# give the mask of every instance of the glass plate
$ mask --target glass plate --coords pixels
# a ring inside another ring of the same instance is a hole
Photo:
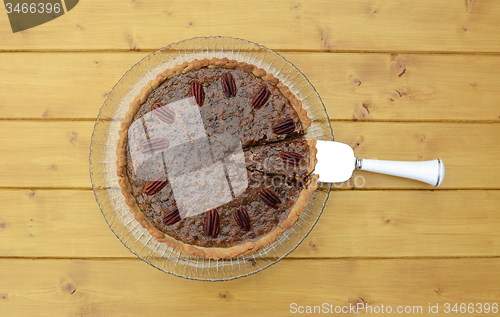
[[[294,250],[305,238],[319,219],[329,195],[331,184],[319,184],[319,188],[313,193],[305,210],[296,224],[280,236],[277,241],[252,254],[231,259],[214,260],[187,255],[156,241],[134,218],[121,193],[118,183],[116,163],[116,150],[120,126],[131,102],[143,86],[164,70],[187,61],[213,57],[233,59],[256,65],[277,77],[302,101],[303,105],[312,121],[312,125],[307,132],[307,137],[325,140],[333,140],[333,134],[325,108],[315,89],[301,72],[293,65],[275,52],[257,44],[239,39],[223,37],[192,38],[172,44],[149,55],[131,68],[114,87],[101,109],[94,130],[90,150],[90,173],[95,196],[106,221],[114,233],[127,248],[145,262],[165,272],[189,279],[217,281],[233,279],[258,272],[276,263]]]

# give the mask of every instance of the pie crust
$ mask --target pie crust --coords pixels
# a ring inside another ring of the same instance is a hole
[[[126,168],[127,164],[127,149],[128,131],[136,114],[152,91],[169,78],[174,76],[204,67],[213,68],[241,69],[251,73],[276,86],[285,98],[289,100],[297,115],[304,131],[311,125],[311,121],[303,107],[301,101],[296,98],[289,88],[272,75],[253,65],[233,60],[213,58],[186,62],[164,71],[142,88],[140,92],[135,98],[126,114],[119,133],[119,139],[117,149],[117,167],[120,187],[126,202],[135,218],[156,240],[169,246],[185,254],[214,259],[229,258],[250,254],[276,241],[281,234],[295,224],[308,203],[310,194],[317,188],[318,175],[309,175],[300,192],[284,220],[279,223],[273,230],[253,241],[249,241],[229,247],[203,247],[186,243],[173,238],[159,230],[148,220],[140,209],[127,176]],[[312,139],[306,139],[309,146],[309,160],[307,169],[309,174],[313,171],[316,164],[316,141]]]

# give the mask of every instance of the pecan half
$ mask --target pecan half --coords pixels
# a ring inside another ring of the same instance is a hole
[[[175,113],[171,108],[160,103],[156,103],[153,107],[155,115],[162,121],[168,124],[173,124],[175,120]]]
[[[242,207],[241,207],[235,211],[233,215],[236,222],[242,231],[249,231],[250,229],[250,220],[247,211]]]
[[[207,212],[205,216],[204,229],[204,234],[209,237],[215,238],[218,236],[220,227],[219,226],[219,215],[216,209],[212,209]]]
[[[303,157],[301,154],[292,152],[283,152],[279,154],[280,158],[282,161],[284,163],[291,166],[298,166],[299,162]]]
[[[236,85],[231,73],[227,73],[222,75],[221,76],[221,81],[223,90],[225,94],[228,98],[236,96]]]
[[[260,190],[259,195],[262,200],[270,207],[274,209],[278,209],[278,207],[281,203],[281,199],[272,191],[269,189],[265,188]]]
[[[273,132],[276,134],[287,134],[291,133],[295,130],[295,126],[294,122],[292,118],[287,118],[280,121],[275,127],[274,125]]]
[[[142,153],[150,153],[155,151],[164,149],[168,148],[169,144],[168,140],[164,138],[158,138],[156,139],[150,139],[142,141],[140,144],[143,148]]]
[[[163,223],[168,226],[176,223],[180,221],[181,219],[178,208],[177,206],[173,208],[166,213],[163,218]]]
[[[195,97],[197,104],[201,107],[203,104],[205,99],[205,95],[203,86],[198,82],[197,81],[193,81],[191,85],[190,95]]]
[[[144,188],[144,193],[148,195],[153,195],[159,191],[164,187],[166,186],[167,182],[166,176],[162,173],[163,174],[159,174],[152,179],[154,180],[149,181]]]
[[[262,107],[266,102],[269,98],[271,93],[270,92],[267,88],[266,86],[262,86],[257,92],[253,98],[252,101],[252,107],[256,109],[258,109]]]

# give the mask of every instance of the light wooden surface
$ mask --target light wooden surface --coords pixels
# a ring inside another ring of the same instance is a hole
[[[199,314],[205,316],[239,316],[250,315],[281,316],[290,315],[291,305],[310,306],[327,304],[340,307],[364,303],[375,306],[405,307],[422,306],[422,313],[427,313],[429,305],[438,305],[443,313],[445,303],[498,302],[499,275],[491,273],[500,270],[499,260],[486,259],[440,259],[418,260],[412,259],[340,260],[324,259],[320,261],[311,259],[285,261],[249,278],[218,283],[184,280],[149,267],[141,261],[131,260],[83,260],[47,259],[32,261],[17,259],[7,259],[0,262],[0,270],[9,272],[2,280],[2,314],[9,316],[20,315],[20,307],[24,316],[170,316]],[[430,315],[414,313],[405,315]],[[486,314],[493,317],[498,314]]]
[[[463,121],[500,122],[499,100],[500,72],[500,55],[450,54],[408,54],[312,53],[282,52],[283,56],[301,70],[314,86],[322,98],[331,120],[412,121]],[[93,122],[108,94],[124,73],[151,52],[75,52],[69,53],[31,52],[27,53],[4,54],[0,60],[0,70],[5,76],[0,77],[0,119],[86,119]],[[17,87],[26,77],[28,73],[31,80],[24,84],[31,94],[19,95]],[[33,96],[52,96],[33,101]]]
[[[500,215],[497,210],[500,203],[500,192],[489,190],[448,190],[426,191],[406,190],[402,191],[384,190],[337,190],[332,193],[321,219],[308,237],[289,258],[332,258],[437,257],[445,256],[454,257],[492,257],[498,255],[500,247]],[[105,258],[135,258],[119,241],[107,226],[102,225],[103,218],[91,190],[15,189],[0,191],[0,199],[4,204],[0,225],[4,224],[0,232],[4,238],[0,242],[0,254],[10,257]]]
[[[116,1],[89,0],[80,2],[76,9],[52,22],[28,31],[19,36],[12,36],[10,28],[4,27],[0,32],[3,50],[153,50],[187,38],[216,35],[243,38],[278,50],[369,51],[393,52],[397,51],[434,52],[497,52],[500,48],[500,26],[497,22],[500,11],[499,1],[463,0],[421,0],[416,3],[394,0],[389,1],[373,0],[345,1],[246,1],[235,4],[220,0],[205,2],[195,0],[177,1],[150,0]],[[7,17],[4,13],[0,18],[2,25],[7,23]],[[47,37],[39,37],[40,32]]]
[[[351,145],[357,157],[371,159],[400,160],[428,160],[440,158],[445,162],[447,175],[440,189],[500,189],[500,165],[491,163],[500,158],[500,147],[495,144],[500,132],[500,125],[495,123],[453,123],[431,122],[371,122],[331,121],[336,140]],[[0,124],[0,144],[2,144],[2,154],[0,158],[0,171],[3,176],[0,180],[0,187],[20,187],[24,188],[39,187],[51,187],[64,188],[68,187],[91,188],[88,165],[90,141],[95,121],[41,120],[2,120]],[[345,183],[345,187],[362,187],[366,189],[410,189],[432,189],[433,187],[406,179],[355,171],[353,179]],[[355,182],[358,175],[364,178]]]
[[[362,304],[397,307],[421,306],[423,311],[412,315],[428,315],[429,306],[439,305],[439,315],[447,316],[445,305],[500,303],[500,143],[500,2],[495,0],[397,1],[255,1],[229,5],[226,1],[81,1],[72,11],[49,23],[13,35],[5,13],[0,13],[0,240],[0,316],[110,316],[253,315],[268,316],[309,315],[292,312],[291,303],[304,307],[324,305],[343,306]],[[353,146],[358,157],[399,160],[444,159],[447,177],[439,189],[420,183],[388,176],[357,172],[351,181],[335,186],[318,224],[304,242],[289,257],[262,272],[232,281],[215,283],[191,281],[160,272],[135,257],[117,239],[106,224],[92,193],[88,164],[90,140],[97,114],[112,87],[130,67],[154,50],[183,39],[210,34],[248,39],[278,51],[305,74],[323,99],[337,140]]]

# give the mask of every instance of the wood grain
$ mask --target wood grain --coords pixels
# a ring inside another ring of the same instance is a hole
[[[439,159],[443,160],[446,170],[445,180],[439,189],[492,188],[499,188],[499,184],[495,164],[491,164],[500,156],[500,148],[495,140],[500,133],[500,126],[496,124],[414,123],[370,123],[366,122],[344,123],[332,123],[336,141],[349,144],[354,150],[355,156],[359,158],[404,161],[417,161]],[[349,181],[344,183],[344,187],[373,188],[421,188],[432,189],[432,185],[427,185],[411,180],[356,170]]]
[[[500,125],[500,2],[495,0],[422,0],[294,1],[290,0],[241,2],[227,6],[227,1],[85,0],[59,19],[13,35],[6,14],[0,14],[0,263],[0,316],[240,316],[281,316],[291,314],[290,303],[305,307],[368,304],[373,307],[422,307],[421,312],[406,315],[445,315],[445,304],[500,304],[500,169],[498,165]],[[284,260],[258,274],[228,282],[212,283],[185,280],[156,270],[134,256],[110,231],[93,196],[89,174],[89,149],[95,118],[112,88],[127,70],[149,53],[171,43],[194,37],[216,35],[243,38],[276,50],[299,68],[316,88],[327,109],[337,141],[352,145],[357,157],[399,160],[444,159],[447,177],[439,189],[414,181],[357,171],[349,182],[335,185],[320,220],[305,241]],[[429,314],[429,305],[439,305],[439,314]]]
[[[487,121],[500,122],[499,85],[500,87],[500,59],[495,56],[404,54],[297,54],[284,55],[291,61],[306,75],[317,90],[323,101],[331,120],[406,121]]]
[[[308,238],[292,255],[299,257],[445,257],[468,256],[500,256],[500,215],[497,210],[500,205],[500,191],[339,191],[332,191],[323,215]]]
[[[0,163],[3,167],[0,168],[1,179],[0,186],[6,186],[37,187],[41,186],[56,187],[87,187],[91,186],[88,168],[89,164],[89,148],[94,122],[50,122],[28,121],[2,121],[0,125],[0,144],[2,144]]]
[[[13,34],[5,13],[0,16],[0,50],[148,50],[157,49],[184,39],[200,36],[231,36],[256,42],[273,49],[288,50],[365,51],[500,52],[500,36],[498,20],[500,5],[497,1],[461,1],[451,0],[441,1],[425,0],[414,2],[361,0],[355,2],[333,1],[264,1],[242,2],[235,6],[228,6],[227,2],[219,0],[204,2],[192,0],[180,2],[172,1],[101,1],[93,0],[79,3],[72,11],[55,20],[32,29]]]
[[[500,133],[500,124],[406,123],[333,122],[333,127],[336,140],[351,145],[359,158],[368,158],[416,161],[440,158],[444,161],[446,168],[446,177],[440,189],[500,189],[500,181],[497,176],[500,172],[500,166],[493,164],[500,155],[497,138]],[[89,173],[89,148],[94,122],[81,121],[0,121],[0,142],[2,146],[0,160],[0,187],[23,187],[34,188],[38,187],[91,188]],[[431,185],[395,177],[364,172],[355,171],[354,177],[343,186],[369,189],[392,188],[434,189]]]
[[[0,71],[4,74],[0,78],[0,109],[2,113],[2,118],[96,118],[108,94],[123,75],[146,54],[140,53],[119,54],[99,53],[88,54],[76,53],[69,54],[63,53],[3,53],[0,59]]]
[[[96,201],[92,190],[0,190],[0,199],[5,202],[5,206],[0,212],[0,256],[85,258],[86,257],[135,257],[116,237],[107,225]]]
[[[316,88],[324,103],[331,120],[408,121],[475,121],[500,122],[499,92],[500,82],[500,56],[480,55],[380,54],[283,53],[284,57],[298,67]],[[0,79],[0,118],[44,118],[95,119],[112,88],[130,68],[148,54],[143,52],[125,53],[5,53],[0,55],[0,70],[3,75]]]
[[[4,272],[0,281],[0,302],[2,313],[8,316],[17,315],[21,306],[24,315],[48,316],[164,316],[168,313],[210,316],[244,315],[257,316],[283,316],[291,313],[291,304],[298,306],[319,306],[325,303],[333,306],[350,306],[365,303],[372,307],[391,306],[395,311],[398,306],[422,306],[422,310],[409,315],[428,315],[429,304],[440,306],[438,316],[449,316],[444,312],[445,304],[466,303],[498,303],[500,259],[491,259],[385,260],[285,260],[255,275],[222,283],[190,281],[161,272],[138,260],[114,260],[110,261],[78,260],[44,260],[0,259],[0,272]]]
[[[333,191],[320,220],[307,238],[288,258],[415,257],[455,257],[500,256],[500,216],[497,211],[500,204],[500,190],[474,191]],[[29,257],[92,258],[103,257],[136,258],[121,243],[109,229],[90,190],[0,190],[0,200],[4,203],[0,213],[0,257]]]

